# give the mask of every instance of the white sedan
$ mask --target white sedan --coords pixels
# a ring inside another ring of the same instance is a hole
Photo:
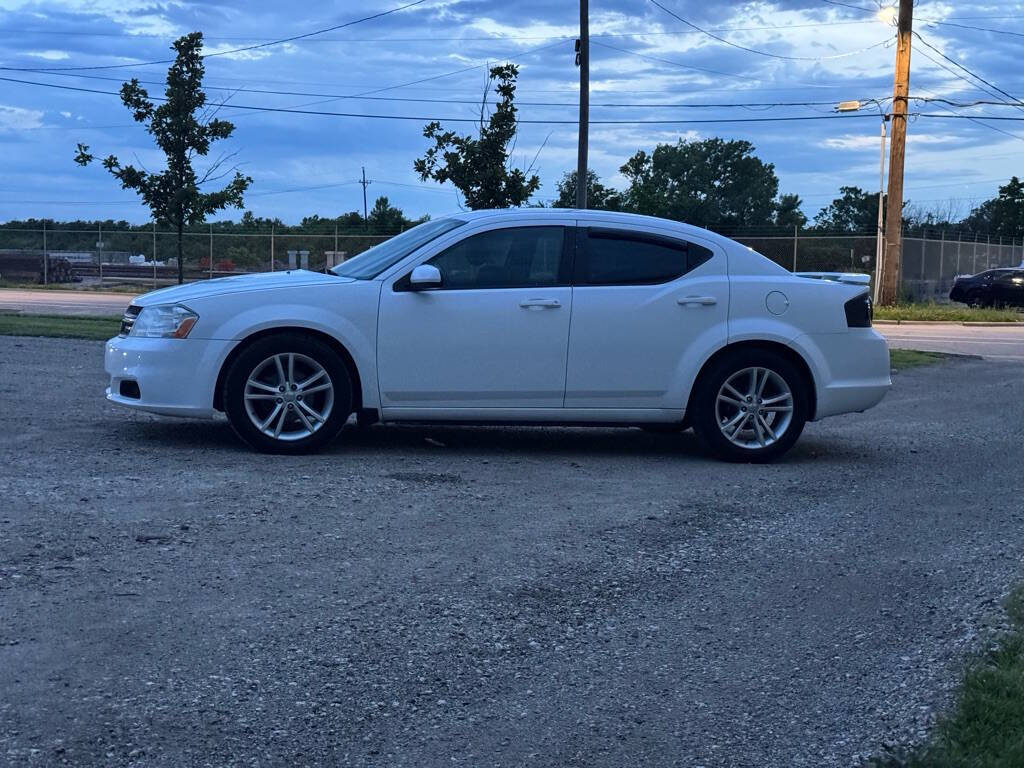
[[[307,453],[333,440],[354,412],[361,423],[430,422],[639,426],[659,430],[695,429],[712,453],[727,460],[764,461],[780,456],[796,442],[806,421],[869,408],[881,401],[891,384],[887,342],[873,330],[866,275],[791,273],[742,245],[702,229],[663,219],[598,211],[517,209],[465,213],[429,221],[370,249],[325,274],[299,270],[230,277],[159,290],[136,298],[124,315],[121,333],[106,344],[107,398],[114,403],[166,415],[207,418],[222,410],[239,436],[257,451]]]

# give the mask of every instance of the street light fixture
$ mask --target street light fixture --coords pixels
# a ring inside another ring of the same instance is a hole
[[[878,100],[872,99],[864,102],[858,100],[844,101],[837,104],[836,111],[842,113],[859,111],[863,106],[873,104],[878,108],[881,119],[880,179],[878,205],[874,291],[874,301],[877,305],[879,299],[881,282],[883,271],[884,248],[883,205],[885,181],[886,122],[889,118],[882,109],[882,104]]]
[[[881,7],[875,16],[878,20],[891,26],[896,26],[898,19],[898,8],[894,6]]]

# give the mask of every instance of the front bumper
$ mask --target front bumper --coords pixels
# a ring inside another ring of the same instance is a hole
[[[105,344],[105,369],[110,378],[110,384],[106,391],[106,399],[119,405],[159,414],[184,417],[209,418],[213,416],[214,391],[219,370],[235,342],[199,339],[139,338],[118,336],[111,339]],[[136,382],[140,397],[129,397],[121,394],[122,381]]]

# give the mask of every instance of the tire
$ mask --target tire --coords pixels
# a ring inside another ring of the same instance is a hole
[[[793,363],[781,355],[770,350],[738,349],[722,356],[702,373],[695,386],[691,407],[695,430],[713,455],[725,461],[761,463],[773,461],[787,452],[799,438],[809,415],[809,397],[803,376]],[[734,434],[728,437],[725,430],[734,429]],[[751,385],[756,371],[757,386]],[[756,407],[753,412],[742,409]]]
[[[234,431],[246,443],[259,452],[292,455],[316,452],[338,435],[351,413],[353,398],[351,377],[344,362],[330,346],[315,338],[296,333],[283,333],[261,338],[244,348],[232,364],[225,379],[224,410]]]
[[[985,297],[981,293],[975,292],[976,293],[969,294],[965,302],[970,308],[986,308],[991,306],[991,302],[986,301]]]

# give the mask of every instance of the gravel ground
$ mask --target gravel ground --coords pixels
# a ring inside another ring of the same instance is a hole
[[[897,374],[895,391],[874,411],[811,425],[787,461],[771,466],[729,466],[706,459],[692,435],[666,436],[631,430],[376,427],[363,434],[349,429],[327,454],[303,458],[261,457],[242,449],[225,423],[178,421],[129,413],[104,403],[100,343],[0,337],[0,759],[16,765],[259,766],[850,766],[881,746],[918,738],[955,683],[965,654],[999,617],[998,598],[1020,575],[1024,512],[1021,454],[1023,365],[965,360]]]

